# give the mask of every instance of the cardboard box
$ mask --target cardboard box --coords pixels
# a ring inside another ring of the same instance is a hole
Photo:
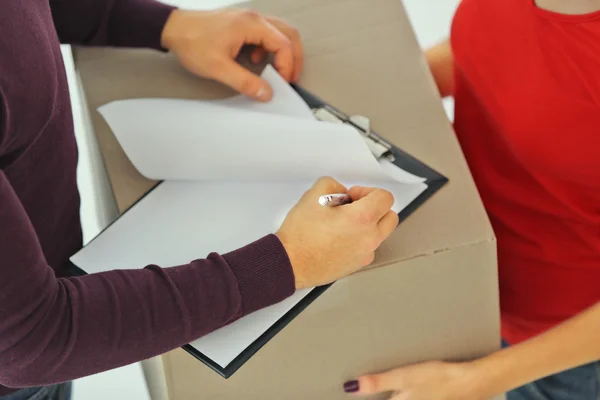
[[[495,238],[472,179],[400,0],[257,0],[250,4],[258,10],[285,18],[299,28],[304,40],[306,58],[302,86],[349,114],[361,114],[370,117],[374,129],[387,139],[450,178],[450,183],[405,221],[379,250],[373,267],[335,284],[270,341],[227,381],[182,350],[176,350],[163,356],[170,399],[346,399],[340,388],[344,381],[357,375],[430,359],[463,360],[485,355],[499,348],[499,311]],[[131,164],[105,122],[94,109],[112,100],[140,97],[216,98],[230,96],[231,92],[220,85],[197,78],[183,70],[172,56],[150,51],[103,49],[75,49],[75,60],[118,207],[122,213],[156,183],[142,177]]]

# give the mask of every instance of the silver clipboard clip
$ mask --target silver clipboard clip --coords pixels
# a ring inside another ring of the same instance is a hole
[[[337,123],[345,123],[350,125],[356,129],[363,137],[369,148],[378,161],[384,159],[394,162],[395,158],[392,152],[392,146],[376,134],[371,131],[369,118],[359,115],[351,116],[349,117],[327,105],[311,109],[318,120],[323,121]]]

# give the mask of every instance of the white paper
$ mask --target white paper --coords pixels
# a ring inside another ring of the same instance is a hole
[[[95,273],[118,269],[140,269],[151,263],[166,267],[188,263],[193,260],[206,257],[210,252],[227,253],[279,229],[279,222],[313,183],[193,183],[168,181],[161,184],[93,241],[71,258],[72,262],[89,273]],[[192,345],[222,367],[226,366],[305,296],[311,290],[304,290],[276,305],[260,310],[193,342]],[[388,183],[385,187],[395,195],[394,210],[400,211],[413,201],[427,186],[423,184],[411,185],[399,183]]]
[[[424,183],[426,180],[426,178],[420,177],[410,173],[398,167],[388,160],[384,159],[379,162],[379,164],[382,172],[394,180],[394,181],[411,184]]]
[[[373,156],[360,133],[348,125],[317,121],[304,101],[271,66],[267,66],[261,76],[272,86],[274,93],[273,100],[264,104],[240,95],[229,99],[213,101],[199,101],[176,99],[136,99],[111,102],[99,109],[131,161],[141,174],[151,179],[162,180],[229,181],[266,181],[313,180],[326,175],[342,179],[373,180],[387,180],[389,174],[384,172]],[[396,181],[411,183],[423,182],[425,180],[393,167]]]
[[[349,126],[270,114],[266,117],[262,113],[235,109],[206,102],[172,99],[140,99],[113,103],[103,107],[101,111],[134,166],[146,177],[159,180],[246,181],[275,181],[316,179],[320,176],[329,175],[369,179],[381,173],[377,162],[367,148],[361,135]]]
[[[256,181],[313,180],[325,175],[332,175],[340,178],[374,179],[382,176],[380,168],[358,132],[346,125],[317,121],[292,88],[275,73],[267,68],[263,76],[274,88],[276,95],[269,104],[261,104],[248,98],[237,97],[228,101],[199,101],[175,99],[135,99],[112,102],[99,109],[134,166],[146,177],[159,180]]]

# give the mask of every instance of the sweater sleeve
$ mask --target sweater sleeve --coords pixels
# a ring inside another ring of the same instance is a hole
[[[9,387],[22,387],[52,384],[107,370],[151,357],[181,346],[244,315],[279,301],[293,294],[295,285],[293,273],[287,254],[276,236],[269,235],[245,247],[222,256],[212,253],[205,259],[194,260],[190,264],[167,268],[152,265],[140,270],[119,270],[73,278],[57,278],[46,262],[36,235],[27,215],[4,173],[0,170],[0,322],[0,384]]]
[[[154,0],[50,0],[50,4],[54,23],[61,43],[98,46],[133,47],[152,48],[162,50],[161,41],[161,36],[163,28],[174,7],[169,6]]]

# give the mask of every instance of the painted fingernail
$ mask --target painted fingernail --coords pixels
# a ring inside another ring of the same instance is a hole
[[[354,393],[359,391],[359,383],[357,380],[353,380],[353,381],[346,382],[344,385],[344,391],[347,393]]]

